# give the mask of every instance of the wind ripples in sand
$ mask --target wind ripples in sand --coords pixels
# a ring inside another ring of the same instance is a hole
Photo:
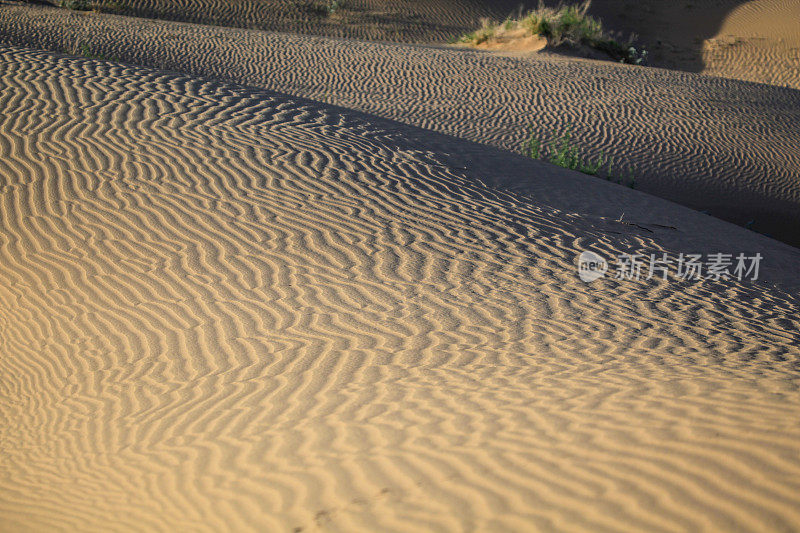
[[[800,244],[800,132],[800,91],[732,80],[626,65],[541,56],[507,57],[482,52],[346,40],[68,12],[64,10],[11,6],[0,9],[0,37],[10,44],[79,52],[86,47],[90,52],[155,67],[226,79],[338,105],[519,153],[531,133],[544,142],[570,131],[576,144],[588,158],[613,157],[615,178],[628,180],[634,175],[636,188],[770,235],[794,245]]]
[[[578,249],[590,243],[609,255],[637,246],[674,252],[661,232],[605,231],[607,221],[549,208],[528,196],[484,185],[467,172],[468,160],[496,160],[494,150],[309,102],[211,80],[15,48],[0,48],[0,240],[0,520],[8,530],[314,530],[455,531],[793,529],[800,523],[798,303],[780,284],[734,282],[679,284],[602,281],[590,287],[576,279],[574,261]],[[796,273],[797,256],[734,227],[741,241],[774,250],[768,259]],[[682,209],[625,189],[618,194],[676,212]],[[594,199],[613,186],[586,182],[584,191]],[[542,166],[522,159],[516,174],[535,172]]]

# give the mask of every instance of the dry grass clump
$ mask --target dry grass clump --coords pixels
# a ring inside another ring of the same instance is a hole
[[[548,45],[555,47],[565,45],[576,47],[585,46],[599,50],[622,62],[642,65],[646,59],[647,52],[636,48],[633,44],[633,37],[621,42],[612,34],[604,29],[601,21],[589,15],[588,10],[591,4],[591,0],[575,5],[567,5],[560,3],[555,7],[548,7],[540,0],[539,7],[517,18],[510,18],[501,23],[484,19],[479,29],[461,37],[458,42],[462,44],[478,45],[510,35],[518,35],[522,33],[529,35],[538,35],[547,39]]]
[[[72,10],[81,11],[87,11],[93,8],[93,3],[88,0],[61,0],[59,4],[61,7]]]
[[[331,16],[339,12],[345,8],[345,0],[321,0],[313,2],[310,6],[310,11],[318,15],[327,16]]]
[[[94,1],[90,0],[61,0],[58,4],[61,7],[72,10],[79,11],[90,11],[112,13],[120,13],[126,8],[122,1],[118,0],[98,0]]]
[[[527,29],[533,34],[544,36],[552,46],[558,46],[565,43],[572,45],[587,44],[593,44],[605,38],[601,22],[587,14],[592,0],[586,0],[583,4],[566,6],[561,4],[554,8],[545,7],[542,2],[536,10],[530,12],[517,22],[520,26]],[[507,26],[509,22],[513,25],[514,21],[506,21]]]

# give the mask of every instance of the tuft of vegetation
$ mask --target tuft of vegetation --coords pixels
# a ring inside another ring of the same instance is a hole
[[[319,2],[315,2],[311,7],[311,11],[324,16],[330,16],[334,14],[343,9],[345,4],[345,0],[324,0]]]
[[[478,45],[483,43],[494,37],[498,32],[498,25],[494,23],[488,18],[481,19],[481,27],[475,31],[467,34],[459,39],[457,42]]]
[[[65,49],[65,53],[72,55],[79,56],[89,59],[106,60],[118,62],[121,60],[115,56],[106,56],[102,54],[94,52],[91,47],[87,43],[80,40],[76,40],[70,49]]]
[[[646,63],[647,51],[634,46],[635,35],[624,41],[604,29],[601,21],[589,15],[588,11],[592,0],[587,0],[577,5],[567,5],[560,3],[555,7],[548,7],[540,0],[539,7],[515,19],[510,18],[500,23],[483,18],[480,29],[463,36],[455,42],[463,44],[479,45],[492,39],[499,38],[505,34],[517,33],[521,30],[530,35],[538,35],[547,39],[548,45],[555,47],[565,45],[575,47],[586,46],[603,52],[619,62],[641,65]]]
[[[583,173],[588,175],[605,177],[605,179],[621,185],[625,184],[631,188],[636,188],[636,180],[632,171],[628,171],[625,179],[615,173],[615,167],[614,160],[605,156],[602,152],[599,158],[593,159],[581,155],[577,147],[573,145],[571,130],[569,130],[560,137],[555,137],[545,144],[537,138],[533,128],[523,150],[524,154],[534,159],[542,159],[558,166]]]
[[[106,13],[122,13],[126,9],[126,5],[122,1],[118,0],[102,0],[102,1],[94,3],[93,8],[96,11]]]
[[[93,8],[93,4],[88,0],[61,0],[59,6],[65,8],[77,11],[88,11]]]
[[[60,0],[59,6],[64,8],[77,11],[90,11],[110,13],[121,13],[125,8],[125,4],[120,0],[101,0],[97,1],[85,0]]]

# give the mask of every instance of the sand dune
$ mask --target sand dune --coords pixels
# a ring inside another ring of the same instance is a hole
[[[800,88],[800,3],[795,0],[694,0],[682,2],[666,2],[662,0],[593,0],[590,13],[602,19],[606,28],[623,36],[637,35],[639,44],[647,49],[653,66],[776,85]],[[405,0],[401,2],[384,0],[343,0],[332,14],[327,11],[328,0],[128,0],[96,0],[106,11],[133,16],[267,30],[295,32],[324,36],[419,43],[445,43],[477,28],[482,18],[501,20],[537,6],[540,0],[466,0]]]
[[[764,237],[645,194],[469,142],[319,103],[213,80],[8,46],[0,50],[0,376],[0,522],[4,531],[558,531],[795,530],[800,524],[800,306],[797,301],[800,252]],[[609,257],[624,252],[755,252],[765,254],[760,281],[599,281],[585,285],[576,275],[575,256],[588,247]]]
[[[571,130],[576,143],[591,157],[604,153],[614,158],[621,178],[633,174],[639,189],[770,235],[793,244],[800,244],[800,141],[800,91],[668,71],[597,62],[548,57],[508,57],[482,52],[352,41],[77,13],[64,10],[8,7],[0,11],[0,39],[13,44],[97,54],[154,66],[217,77],[339,105],[519,153],[531,131],[544,140]]]
[[[800,2],[788,0],[762,1],[747,3],[733,12],[727,17],[715,38],[704,43],[704,73],[795,88],[800,90],[800,21]]]
[[[483,17],[501,19],[518,10],[521,5],[535,5],[537,1],[521,3],[513,0],[458,0],[349,0],[339,1],[335,10],[328,12],[329,0],[127,0],[123,2],[112,0],[99,0],[95,3],[105,12],[140,17],[236,27],[372,40],[426,43],[444,43],[473,29]],[[52,0],[49,4],[58,6],[58,1]],[[46,6],[49,0],[41,0]]]
[[[794,0],[695,0],[684,2],[609,0],[593,0],[591,12],[604,20],[607,26],[619,31],[636,33],[651,52],[651,62],[656,66],[800,89],[800,2]]]

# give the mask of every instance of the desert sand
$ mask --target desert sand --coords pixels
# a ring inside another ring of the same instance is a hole
[[[605,27],[624,38],[633,34],[649,52],[652,66],[789,87],[800,89],[800,3],[796,0],[686,0],[682,1],[644,0],[592,0],[590,14],[601,19]],[[475,29],[484,18],[500,21],[537,6],[540,0],[466,0],[458,1],[436,0],[345,0],[337,2],[320,0],[95,0],[104,11],[131,16],[348,38],[433,44],[447,42]],[[526,49],[539,51],[542,47],[532,42]],[[329,14],[325,6],[335,4],[336,8]]]
[[[349,40],[158,21],[64,10],[10,6],[0,10],[0,40],[13,44],[95,55],[252,85],[341,106],[519,153],[532,132],[544,141],[571,131],[576,144],[591,157],[612,156],[621,178],[634,177],[637,188],[796,245],[800,244],[800,141],[800,91],[707,76],[604,62],[536,55],[510,57],[487,52]]]
[[[482,0],[338,0],[124,0],[96,0],[96,4],[101,12],[145,18],[189,22],[212,25],[287,32],[378,41],[421,43],[445,43],[475,28],[482,18],[501,19],[526,7],[536,5],[537,1],[496,0],[489,2]],[[59,0],[39,0],[40,5],[59,5]]]
[[[208,26],[7,4],[0,7],[0,412],[0,531],[366,531],[796,531],[800,519],[800,249],[690,208],[700,205],[735,222],[754,212],[790,242],[798,204],[800,92],[783,87],[541,54],[526,56]],[[761,254],[758,279],[617,278],[613,262],[605,276],[588,283],[578,277],[578,257],[588,249],[611,261],[622,255]],[[518,155],[531,126],[541,134],[570,128],[589,151],[607,150],[637,169],[637,190]],[[442,0],[425,17],[454,8]]]
[[[626,34],[635,33],[648,48],[652,65],[662,67],[800,89],[800,3],[796,0],[688,0],[679,2],[614,0],[593,0],[591,12],[602,19],[606,26]]]
[[[271,531],[792,530],[800,524],[800,421],[797,249],[643,193],[469,142],[312,101],[193,76],[19,48],[3,48],[0,55],[2,215],[0,251],[0,334],[2,354],[0,518],[4,531]],[[625,252],[755,252],[765,255],[759,281],[578,280],[576,254],[590,248],[608,257]]]

